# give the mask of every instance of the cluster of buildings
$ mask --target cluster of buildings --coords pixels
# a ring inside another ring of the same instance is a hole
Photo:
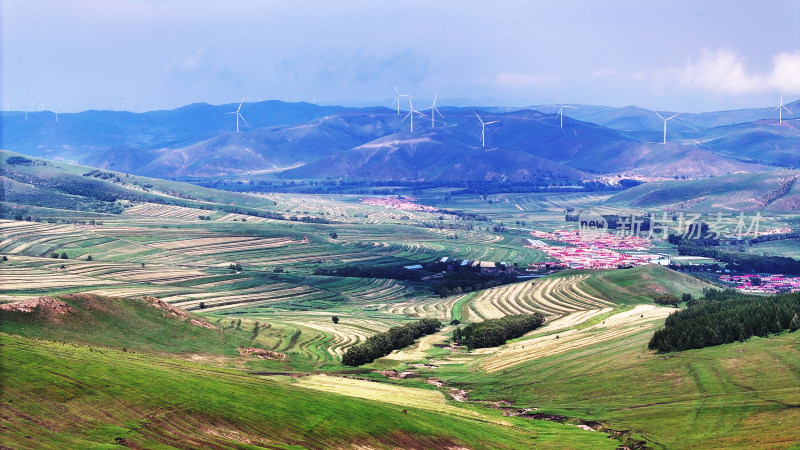
[[[723,275],[719,277],[720,281],[737,284],[736,289],[746,292],[751,292],[768,293],[772,294],[784,292],[800,292],[800,277],[785,277],[781,274],[770,274],[766,275],[750,274],[742,275]]]
[[[609,233],[583,233],[573,230],[556,230],[552,233],[535,230],[530,234],[537,239],[528,239],[529,243],[528,247],[538,249],[556,260],[563,265],[575,269],[606,269],[644,265],[660,260],[661,255],[633,253],[623,253],[616,250],[640,251],[648,251],[653,246],[648,239],[634,236],[630,237],[624,237]],[[562,242],[568,245],[551,245],[544,242],[540,239]]]
[[[383,207],[391,209],[405,210],[410,211],[438,212],[438,209],[434,207],[425,205],[420,205],[413,202],[414,198],[398,196],[396,197],[378,197],[364,198],[360,199],[360,203],[370,205]]]

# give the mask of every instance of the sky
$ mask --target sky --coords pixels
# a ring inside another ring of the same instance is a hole
[[[3,0],[0,4],[0,105],[3,110],[45,110],[72,112],[93,109],[121,109],[132,111],[168,109],[199,102],[218,104],[271,99],[345,105],[392,105],[395,87],[426,107],[438,93],[438,105],[522,106],[560,103],[642,107],[661,111],[698,112],[777,105],[782,91],[785,103],[800,98],[800,0],[668,0],[536,1],[406,0],[402,1],[352,0],[257,1],[253,0]]]

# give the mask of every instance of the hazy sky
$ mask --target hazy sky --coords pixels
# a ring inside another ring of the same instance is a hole
[[[477,104],[529,105],[562,102],[618,106],[635,105],[653,109],[695,112],[777,104],[782,89],[786,102],[800,98],[800,0],[741,1],[737,0],[469,1],[399,0],[393,1],[117,0],[3,0],[0,4],[0,92],[2,109],[45,109],[68,111],[123,108],[136,111],[172,108],[193,102],[224,103],[270,99],[314,101],[323,104],[391,104],[394,85],[427,107],[436,91],[440,99]]]

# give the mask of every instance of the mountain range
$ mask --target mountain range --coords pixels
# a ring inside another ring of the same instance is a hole
[[[269,101],[243,104],[241,111],[247,122],[236,132],[235,104],[220,105],[194,104],[173,110],[138,113],[119,111],[89,111],[55,116],[53,112],[4,112],[1,116],[3,128],[0,148],[30,155],[134,174],[165,178],[225,176],[245,176],[267,173],[288,179],[347,178],[352,179],[426,181],[494,180],[564,182],[600,174],[629,172],[646,176],[695,178],[770,169],[800,167],[800,119],[788,118],[779,123],[770,107],[699,114],[682,114],[668,123],[667,143],[663,144],[663,122],[651,111],[635,107],[619,108],[580,105],[564,110],[563,127],[552,104],[526,109],[441,107],[445,119],[432,124],[429,116],[415,115],[413,133],[407,112],[381,107],[355,108]],[[489,123],[485,130],[485,146],[481,146],[481,124],[476,114]],[[795,117],[800,109],[800,100],[786,105]]]

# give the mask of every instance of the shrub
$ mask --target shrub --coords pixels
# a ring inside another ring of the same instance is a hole
[[[454,341],[466,346],[470,349],[492,347],[498,346],[503,344],[507,341],[522,336],[528,332],[540,327],[544,322],[544,315],[537,313],[530,315],[518,315],[508,316],[497,319],[491,319],[478,323],[468,325],[464,329],[458,328],[454,331],[453,336]]]

